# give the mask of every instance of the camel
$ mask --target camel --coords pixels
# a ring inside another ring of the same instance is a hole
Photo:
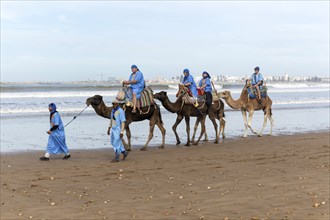
[[[269,135],[273,134],[272,133],[273,124],[274,122],[272,118],[272,111],[271,107],[272,105],[272,101],[267,94],[266,98],[262,98],[262,105],[260,104],[259,103],[257,99],[250,99],[249,96],[248,92],[248,88],[252,88],[252,84],[251,86],[250,80],[247,80],[245,85],[240,95],[240,98],[236,100],[233,99],[231,95],[230,91],[224,91],[220,93],[220,97],[224,99],[229,106],[234,109],[240,109],[243,117],[244,123],[244,136],[242,137],[247,137],[247,128],[250,128],[253,133],[258,135],[260,137],[262,136],[264,128],[266,127],[267,122],[267,118],[268,118],[271,124],[270,132]],[[259,110],[263,110],[264,114],[264,119],[263,126],[260,132],[259,133],[254,129],[252,128],[251,124],[254,112]],[[246,112],[249,112],[248,119],[247,118]]]
[[[216,100],[217,104],[213,103],[212,106],[212,113],[210,117],[209,115],[210,120],[212,121],[211,117],[215,116],[219,121],[220,125],[220,127],[218,131],[220,133],[216,133],[217,140],[219,140],[220,136],[221,133],[224,140],[225,136],[224,131],[225,130],[225,126],[226,120],[225,122],[224,104],[223,102],[220,98]],[[186,94],[186,96],[187,97],[184,97],[189,99],[188,94],[190,95],[190,93],[189,89],[185,86],[181,84],[178,84],[179,88],[178,93],[177,91],[176,97],[178,97],[181,93],[182,95]],[[195,123],[193,136],[192,138],[192,142],[194,141],[195,135],[198,128],[198,125],[200,121],[197,119]],[[208,138],[206,130],[205,131],[205,140],[203,141],[208,141]],[[218,103],[220,103],[220,107],[219,105]],[[217,143],[219,142],[214,142]]]
[[[192,105],[184,103],[184,95],[181,94],[178,98],[174,104],[169,99],[166,91],[161,91],[161,92],[154,94],[154,98],[155,98],[161,101],[163,106],[169,111],[173,113],[177,113],[177,118],[175,123],[172,128],[175,134],[177,142],[176,144],[178,145],[181,143],[178,135],[176,129],[178,125],[184,117],[186,122],[187,142],[184,146],[190,146],[190,142],[197,146],[202,136],[205,132],[205,120],[207,111],[207,107],[204,102],[198,104],[202,106],[196,108]],[[219,143],[219,134],[217,130],[217,124],[215,120],[215,113],[216,115],[219,108],[223,110],[224,105],[222,101],[222,108],[221,107],[221,101],[218,105],[212,108],[212,113],[209,117],[213,124],[216,134],[216,139],[214,143]],[[194,134],[191,142],[190,138],[190,116],[197,117]],[[199,122],[201,122],[202,126],[201,132],[198,141],[194,142],[195,133],[197,129]],[[222,113],[221,117],[224,115]],[[224,125],[223,128],[224,130]]]
[[[136,122],[145,120],[149,120],[149,135],[146,144],[139,150],[143,151],[147,150],[147,147],[151,139],[152,139],[155,125],[157,125],[160,130],[162,134],[162,145],[158,148],[164,148],[165,144],[165,135],[166,131],[163,125],[162,117],[161,116],[160,109],[157,105],[153,106],[149,107],[144,107],[140,110],[146,113],[140,113],[142,114],[136,113],[132,113],[132,107],[127,107],[127,110],[125,112],[126,121],[125,125],[126,135],[128,140],[128,144],[122,139],[126,149],[131,152],[131,134],[129,126],[132,122]],[[110,119],[110,114],[113,108],[106,106],[103,100],[103,97],[99,95],[92,96],[94,97],[89,97],[86,101],[87,106],[91,105],[97,114],[105,118]]]

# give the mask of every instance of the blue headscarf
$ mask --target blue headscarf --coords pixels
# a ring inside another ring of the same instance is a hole
[[[51,103],[50,102],[49,107],[53,108],[52,109],[50,113],[50,121],[52,117],[52,116],[56,111],[57,113],[56,108],[56,107],[55,103]]]
[[[183,73],[188,73],[189,76],[189,68],[188,70],[187,68],[183,70]]]
[[[204,78],[211,78],[208,72],[205,71],[202,73],[203,79]],[[205,77],[203,75],[206,74],[208,75]]]

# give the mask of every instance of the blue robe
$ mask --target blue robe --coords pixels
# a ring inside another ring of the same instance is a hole
[[[135,80],[138,82],[135,84],[131,84],[131,88],[134,94],[135,93],[138,100],[140,98],[140,94],[143,90],[145,86],[144,78],[143,74],[139,71],[135,72],[137,73],[132,73],[130,76],[129,81]]]
[[[263,81],[263,77],[262,77],[261,73],[256,74],[254,73],[253,73],[250,78],[251,82],[251,83],[253,86],[257,84],[258,82]],[[260,85],[259,86],[260,90],[262,88],[262,84]]]
[[[205,92],[210,92],[212,95],[212,91],[211,82],[209,78],[207,78],[203,79],[205,78],[201,79],[199,83],[199,87],[203,87],[201,86],[206,85],[206,87],[204,89]],[[203,82],[204,80],[204,84]]]
[[[125,150],[124,146],[120,137],[121,128],[121,124],[126,121],[125,114],[123,110],[119,107],[114,113],[112,111],[111,114],[112,125],[111,129],[110,142],[113,147],[115,154],[119,154]]]
[[[58,112],[55,112],[52,116],[50,122],[50,127],[53,127],[54,125],[58,125],[58,127],[56,130],[52,131],[50,135],[49,135],[47,147],[47,153],[52,154],[59,154],[64,153],[66,156],[69,152],[66,144],[65,137],[64,127],[60,116]]]
[[[186,76],[183,79],[182,84],[190,83],[190,85],[188,87],[194,97],[197,97],[198,95],[197,87],[195,82],[192,76],[190,75]]]

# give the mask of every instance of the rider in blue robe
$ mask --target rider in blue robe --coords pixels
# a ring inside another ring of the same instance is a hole
[[[60,154],[62,153],[66,155],[62,158],[65,159],[69,159],[71,156],[67,147],[65,137],[64,127],[61,118],[59,114],[56,110],[56,106],[54,103],[50,103],[52,104],[49,104],[50,118],[50,130],[46,132],[49,134],[48,142],[46,151],[45,156],[40,158],[40,160],[47,161],[48,161],[51,154]]]
[[[260,68],[259,67],[255,67],[255,69],[254,67],[255,73],[252,74],[250,78],[252,86],[257,90],[257,97],[259,101],[261,99],[261,95],[260,91],[262,88],[263,82],[263,78],[260,72],[259,73]]]
[[[208,114],[210,113],[212,101],[213,100],[212,93],[212,89],[211,82],[210,78],[211,78],[208,72],[204,71],[202,74],[202,78],[199,83],[199,88],[203,90],[205,93],[206,100],[206,104],[208,107]]]
[[[111,103],[113,104],[113,108],[111,112],[110,119],[110,123],[107,134],[110,135],[110,142],[113,147],[115,154],[115,158],[111,161],[114,162],[119,162],[120,153],[124,154],[123,155],[123,160],[127,157],[128,153],[125,149],[123,144],[122,141],[123,134],[125,127],[125,122],[126,120],[124,111],[121,108],[117,100],[115,100]],[[111,136],[110,133],[110,128],[111,130]]]
[[[136,65],[132,65],[131,68],[132,72],[130,76],[128,82],[126,79],[123,83],[125,86],[125,84],[128,85],[129,83],[132,90],[132,95],[133,95],[132,99],[133,103],[133,108],[132,112],[135,113],[136,111],[136,103],[138,98],[139,100],[141,92],[144,90],[145,86],[144,76],[143,75]]]
[[[192,94],[195,99],[198,95],[197,87],[195,82],[193,76],[189,74],[189,70],[188,69],[184,69],[183,72],[184,73],[184,77],[182,81],[182,85],[183,84],[188,87]]]

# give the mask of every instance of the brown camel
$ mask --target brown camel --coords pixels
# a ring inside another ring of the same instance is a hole
[[[143,151],[147,150],[147,147],[151,139],[152,139],[155,125],[158,126],[162,134],[162,145],[158,148],[164,148],[165,144],[165,135],[166,131],[163,125],[161,116],[160,109],[156,104],[156,106],[152,105],[151,107],[145,107],[141,108],[141,111],[146,113],[132,113],[132,107],[126,107],[125,115],[126,119],[125,128],[128,141],[128,144],[122,139],[126,149],[129,151],[131,150],[131,133],[129,127],[130,123],[135,122],[146,120],[146,119],[150,121],[149,124],[149,134],[148,139],[145,145],[140,149]],[[106,106],[101,95],[94,95],[96,96],[90,97],[86,100],[86,104],[92,106],[97,114],[105,118],[110,119],[110,114],[113,108]]]
[[[225,124],[226,122],[225,120],[224,105],[223,101],[219,98],[212,104],[212,109],[209,117],[211,121],[213,120],[211,119],[214,115],[219,121],[220,125],[220,127],[217,134],[216,132],[216,140],[218,140],[219,142],[220,135],[221,133],[224,140],[225,136],[224,132],[225,128]],[[187,87],[181,84],[178,84],[179,89],[176,95],[177,98],[180,94],[185,94],[187,95],[183,98],[189,99],[188,94],[191,95],[192,95]],[[198,128],[199,122],[201,122],[201,126],[202,124],[202,122],[197,119],[195,123],[193,137],[192,136],[192,141],[194,141],[195,135]],[[207,131],[205,129],[205,141],[208,141]],[[218,143],[217,141],[214,143]],[[219,105],[220,103],[220,107]]]
[[[249,96],[248,92],[248,88],[252,88],[252,86],[250,82],[250,80],[247,80],[245,85],[240,95],[240,98],[236,100],[233,99],[231,95],[230,91],[224,91],[220,93],[221,98],[223,98],[230,107],[234,109],[240,109],[243,117],[244,123],[244,137],[247,137],[247,128],[249,127],[254,134],[258,134],[258,136],[261,137],[263,133],[263,131],[266,126],[267,122],[267,118],[268,118],[271,124],[270,132],[269,135],[273,134],[272,133],[273,124],[274,122],[272,118],[272,112],[271,108],[272,104],[272,100],[267,95],[265,99],[264,97],[260,105],[257,99],[250,99]],[[259,134],[256,130],[252,128],[251,124],[254,112],[254,111],[263,110],[264,114],[264,121],[263,126]],[[248,119],[247,118],[246,112],[249,112]]]
[[[177,145],[181,143],[178,135],[176,129],[178,125],[184,117],[186,122],[187,142],[184,146],[190,146],[190,116],[197,117],[195,128],[201,121],[202,127],[201,132],[198,140],[194,143],[194,135],[192,141],[196,146],[198,144],[202,136],[205,132],[205,120],[207,113],[207,107],[204,102],[200,103],[197,108],[190,104],[185,104],[184,101],[185,95],[180,95],[174,104],[169,99],[165,91],[161,91],[161,92],[154,94],[154,98],[160,100],[165,108],[169,111],[173,113],[177,113],[177,118],[175,123],[172,128],[175,134],[177,142]],[[219,143],[219,134],[217,131],[217,124],[215,120],[215,114],[211,114],[209,117],[211,120],[214,126],[216,134],[216,138],[215,143]],[[196,128],[194,134],[195,135],[197,128]],[[216,109],[215,107],[211,110]]]

